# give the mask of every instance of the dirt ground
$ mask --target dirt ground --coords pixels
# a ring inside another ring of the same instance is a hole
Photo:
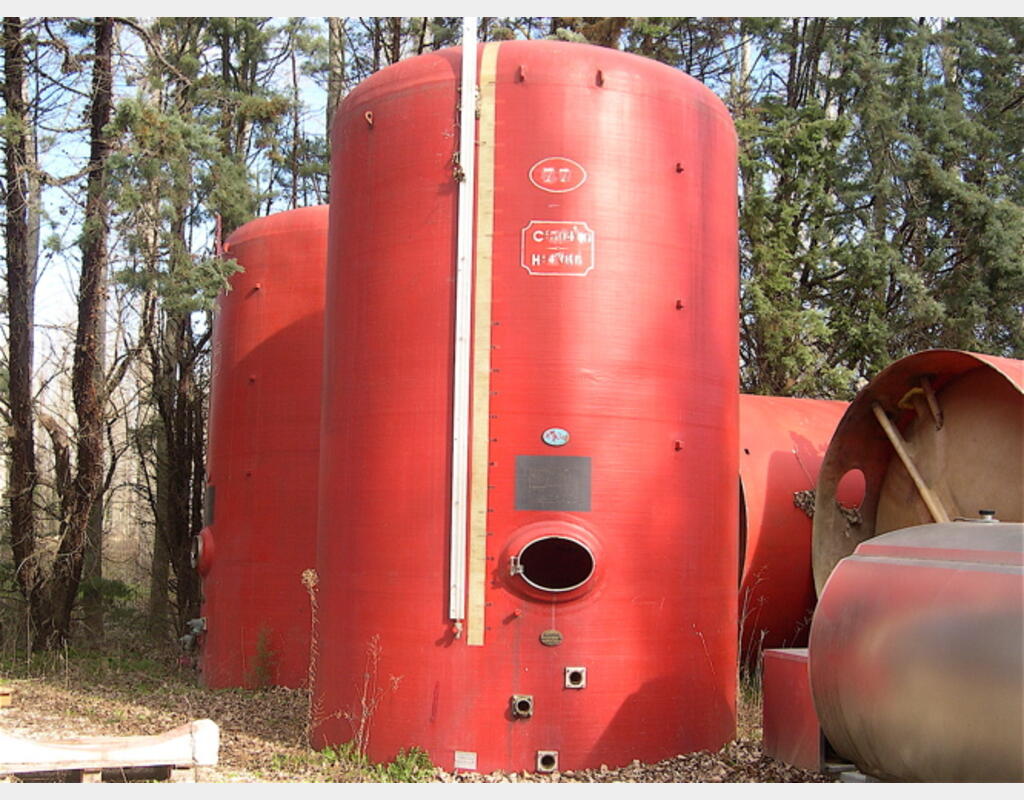
[[[161,733],[196,719],[211,718],[221,727],[219,765],[195,769],[194,780],[205,783],[258,782],[360,782],[390,780],[469,782],[826,782],[833,778],[801,771],[765,757],[761,750],[759,697],[749,689],[741,694],[738,737],[719,752],[682,755],[651,765],[636,762],[621,769],[602,768],[544,775],[525,774],[451,775],[435,767],[394,769],[388,774],[330,751],[314,752],[305,743],[308,698],[305,691],[274,688],[255,690],[210,690],[198,687],[195,672],[171,658],[82,655],[51,658],[46,665],[0,664],[0,685],[13,689],[13,705],[0,709],[0,733],[42,740],[95,735],[133,735]]]

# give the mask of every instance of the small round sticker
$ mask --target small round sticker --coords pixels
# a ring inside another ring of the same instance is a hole
[[[542,440],[550,446],[557,447],[563,446],[569,442],[570,436],[569,432],[564,429],[555,427],[545,430],[542,435]]]

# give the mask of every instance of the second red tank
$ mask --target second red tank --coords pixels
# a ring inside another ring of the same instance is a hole
[[[196,543],[196,561],[202,576],[206,630],[201,639],[202,681],[210,687],[277,685],[298,687],[308,680],[311,627],[309,600],[301,579],[303,570],[315,568],[316,503],[323,338],[323,308],[327,223],[327,205],[284,212],[253,221],[236,230],[224,245],[225,256],[236,260],[245,270],[230,278],[231,290],[221,296],[214,326],[206,524]]]
[[[832,435],[848,403],[813,399],[740,395],[740,462],[741,494],[740,541],[741,575],[739,601],[741,657],[753,662],[763,647],[800,647],[806,644],[815,597],[811,565],[812,516],[817,475]]]

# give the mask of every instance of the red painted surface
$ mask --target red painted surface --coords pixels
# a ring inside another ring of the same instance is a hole
[[[708,89],[674,69],[617,51],[575,44],[531,41],[501,43],[497,66],[492,350],[485,644],[475,647],[453,637],[447,610],[456,189],[452,173],[459,50],[446,50],[401,62],[369,78],[347,97],[336,119],[332,195],[318,563],[321,613],[314,746],[350,740],[364,718],[371,758],[390,759],[400,747],[422,746],[439,765],[452,770],[455,751],[475,752],[480,771],[535,769],[539,750],[559,751],[559,769],[656,760],[683,752],[719,748],[735,729],[737,509],[737,325],[736,140],[727,112]],[[516,459],[524,455],[591,458],[590,509],[569,511],[516,509]],[[581,588],[561,594],[537,590],[509,574],[509,558],[537,530],[582,542],[594,553],[594,574]],[[521,264],[521,233],[532,221],[585,222],[595,236],[593,268],[585,275],[532,276]],[[587,170],[586,182],[564,195],[541,190],[529,178],[536,163],[554,156],[571,159]],[[535,711],[529,719],[511,718],[511,695],[532,694]],[[565,689],[565,668],[587,667],[586,689]],[[541,437],[551,427],[569,431],[569,443],[552,448]],[[564,635],[562,645],[545,647],[538,636],[551,628]]]
[[[811,566],[812,521],[808,514],[794,504],[794,494],[815,489],[818,473],[832,435],[848,404],[836,401],[745,395],[740,395],[740,474],[742,486],[741,539],[742,571],[739,598],[741,656],[753,659],[762,648],[805,646],[816,597]]]
[[[248,223],[235,231],[225,244],[226,255],[245,268],[230,279],[232,290],[220,297],[214,328],[208,483],[213,490],[213,518],[205,528],[204,558],[200,560],[207,631],[202,642],[201,663],[204,684],[213,688],[250,685],[262,678],[272,684],[293,687],[303,685],[308,675],[310,616],[308,596],[299,579],[303,570],[315,567],[316,504],[322,353],[327,206],[319,206],[280,213]]]
[[[766,649],[763,654],[762,692],[763,702],[763,748],[765,755],[805,770],[818,771],[822,769],[824,758],[824,740],[814,707],[809,681],[807,648],[788,648],[784,649]]]
[[[978,361],[986,363],[1004,375],[1020,390],[1024,391],[1024,360],[997,357],[985,354],[971,353],[970,355]]]

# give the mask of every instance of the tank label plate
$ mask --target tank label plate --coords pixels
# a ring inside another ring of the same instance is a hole
[[[595,234],[585,221],[547,221],[531,220],[521,231],[521,265],[529,274],[537,276],[586,276],[594,267]]]
[[[515,510],[568,511],[591,511],[591,458],[575,456],[536,456],[518,455],[515,459]]]
[[[542,632],[539,637],[542,644],[546,646],[552,647],[560,645],[563,641],[564,638],[562,633],[555,629],[550,629]]]

